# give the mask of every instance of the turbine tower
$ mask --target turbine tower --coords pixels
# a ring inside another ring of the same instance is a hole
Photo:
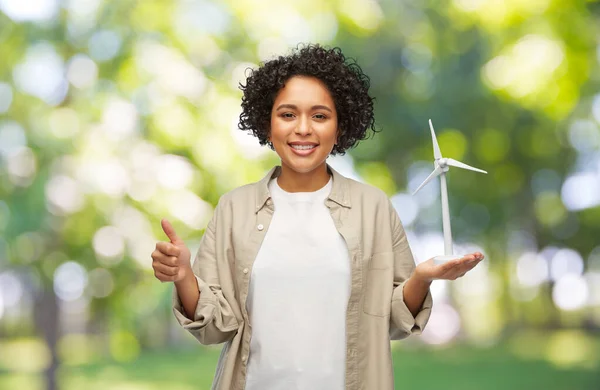
[[[473,167],[456,160],[449,158],[444,158],[441,153],[432,123],[430,118],[429,123],[433,143],[434,165],[435,169],[413,193],[414,195],[429,182],[435,177],[440,176],[440,183],[442,208],[444,243],[444,256],[438,256],[434,257],[434,262],[440,264],[450,260],[461,258],[463,256],[453,255],[453,249],[451,227],[446,177],[446,173],[450,170],[450,166],[487,174],[486,171]]]

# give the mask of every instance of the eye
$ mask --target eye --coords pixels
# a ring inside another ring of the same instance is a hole
[[[294,116],[294,114],[289,112],[281,114],[281,117],[286,118],[293,118]]]
[[[318,119],[328,119],[326,118],[328,117],[323,114],[316,114],[314,117]]]

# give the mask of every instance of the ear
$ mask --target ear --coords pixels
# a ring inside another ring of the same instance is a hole
[[[273,148],[273,144],[271,135],[270,126],[267,129],[267,145],[271,146],[271,148]]]

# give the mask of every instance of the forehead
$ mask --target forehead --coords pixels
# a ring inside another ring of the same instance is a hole
[[[295,76],[290,78],[278,92],[275,102],[280,103],[284,102],[289,103],[300,104],[304,103],[311,104],[333,104],[333,100],[327,88],[323,82],[315,77],[303,76]]]

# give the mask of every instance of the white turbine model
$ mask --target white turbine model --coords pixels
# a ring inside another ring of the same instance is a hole
[[[446,177],[446,172],[448,172],[450,166],[488,174],[486,171],[472,167],[459,161],[449,158],[442,157],[431,120],[429,120],[429,124],[433,143],[434,159],[434,163],[435,169],[413,193],[414,195],[436,176],[440,176],[443,224],[444,244],[444,256],[438,256],[434,257],[434,262],[440,264],[447,261],[461,258],[463,256],[454,255],[453,250],[451,229]]]

